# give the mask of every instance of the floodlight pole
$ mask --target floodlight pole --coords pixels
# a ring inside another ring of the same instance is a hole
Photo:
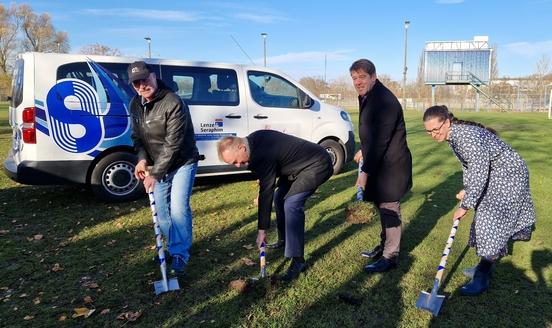
[[[264,32],[260,34],[263,38],[264,57],[264,67],[268,66],[267,65],[266,58],[266,39],[268,34]]]
[[[144,38],[148,44],[148,57],[151,58],[151,37],[147,36],[149,37],[144,37]]]
[[[407,70],[407,33],[410,23],[407,19],[404,23],[404,29],[405,33],[404,42],[404,59],[403,80],[403,110],[406,110],[406,90]]]
[[[550,83],[544,86],[544,92],[543,107],[546,108],[546,99],[548,92],[548,88],[551,87],[552,87],[552,83]],[[552,99],[549,99],[549,103],[552,100]]]
[[[551,88],[549,96],[548,113],[548,119],[552,119],[552,90]],[[546,99],[546,92],[548,87],[552,86],[552,83],[551,83],[545,86],[545,101]]]

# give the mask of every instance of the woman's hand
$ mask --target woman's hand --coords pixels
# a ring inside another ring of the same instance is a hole
[[[456,198],[461,201],[462,200],[464,199],[465,194],[465,190],[464,189],[460,190],[456,195]]]
[[[453,221],[457,220],[455,219],[460,219],[467,213],[467,209],[465,209],[461,207],[460,207],[454,212],[453,217]]]

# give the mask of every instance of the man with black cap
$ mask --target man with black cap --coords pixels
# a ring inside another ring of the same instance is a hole
[[[135,150],[138,155],[138,161],[134,173],[137,178],[143,181],[146,191],[153,190],[160,227],[166,239],[169,252],[172,258],[172,270],[176,273],[183,272],[189,260],[189,251],[192,241],[192,214],[190,206],[190,200],[199,156],[195,141],[193,126],[189,110],[185,103],[162,82],[145,62],[137,61],[129,65],[128,70],[129,80],[137,94],[129,104],[132,120],[132,138]]]

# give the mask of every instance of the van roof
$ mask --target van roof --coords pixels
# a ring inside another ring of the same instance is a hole
[[[20,57],[32,56],[36,58],[60,57],[64,57],[70,60],[81,60],[90,59],[94,61],[101,62],[128,63],[136,61],[144,61],[149,64],[154,65],[162,63],[168,65],[177,65],[207,67],[217,66],[224,67],[240,67],[254,70],[271,71],[281,73],[280,71],[271,69],[267,67],[230,63],[218,62],[196,61],[192,61],[173,59],[153,58],[118,56],[89,55],[83,54],[48,53],[39,52],[28,52],[20,54]]]

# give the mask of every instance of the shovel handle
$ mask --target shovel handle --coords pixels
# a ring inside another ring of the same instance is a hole
[[[266,275],[266,247],[264,242],[260,244],[259,253],[260,273],[260,277],[265,279]]]
[[[444,271],[448,257],[451,251],[452,244],[454,240],[460,221],[460,219],[458,218],[454,220],[450,233],[439,264],[435,278],[439,283],[439,286],[444,272]]]
[[[357,185],[356,199],[358,201],[362,201],[364,197],[363,198],[364,190],[362,187],[358,186]],[[360,176],[361,172],[361,168],[363,164],[363,160],[360,160],[358,164],[358,176]]]
[[[151,189],[148,194],[154,227],[156,242],[156,247],[160,264],[160,269],[162,276],[163,287],[165,291],[169,290],[168,286],[168,282],[166,268],[167,267],[166,262],[165,254],[163,246],[162,235],[157,214],[155,203],[154,194]]]

